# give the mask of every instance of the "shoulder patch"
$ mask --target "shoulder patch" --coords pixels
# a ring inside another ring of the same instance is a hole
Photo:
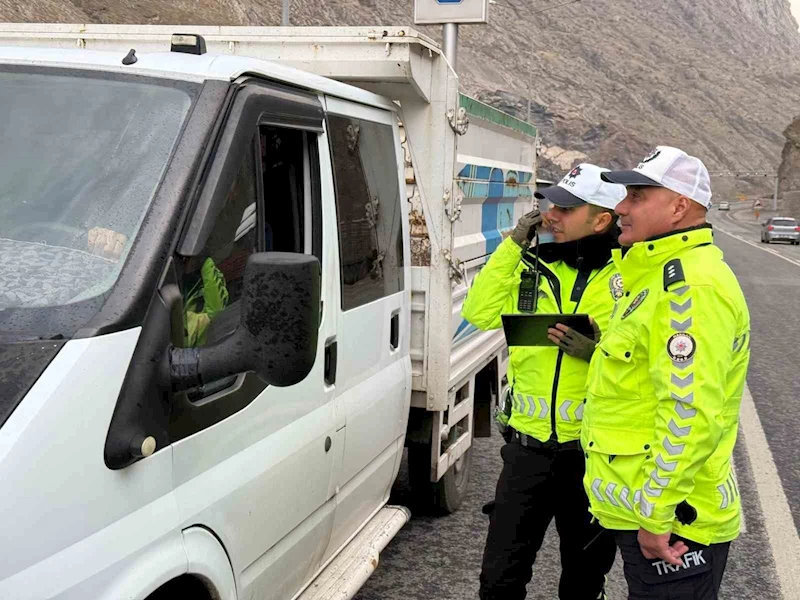
[[[696,342],[692,335],[685,333],[678,333],[669,338],[667,345],[667,352],[673,362],[682,363],[689,361],[694,355],[696,348]]]
[[[663,285],[664,291],[667,291],[670,285],[676,283],[685,281],[684,273],[680,259],[673,259],[665,264],[663,275]]]
[[[624,290],[623,281],[620,273],[616,273],[610,278],[609,283],[610,291],[612,296],[614,300],[619,300],[624,294]]]
[[[637,295],[622,315],[621,320],[625,319],[640,306],[648,295],[650,289],[645,289]]]

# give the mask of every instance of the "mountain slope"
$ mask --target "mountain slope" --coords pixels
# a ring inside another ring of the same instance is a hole
[[[673,0],[657,3],[647,0],[587,0],[557,8],[565,0],[500,0],[491,7],[490,25],[461,27],[459,69],[465,91],[524,119],[527,115],[528,82],[532,80],[532,119],[542,130],[545,157],[553,162],[544,170],[552,176],[583,157],[613,167],[630,165],[655,144],[673,144],[703,158],[712,170],[776,171],[784,141],[782,131],[800,111],[800,37],[787,0]],[[280,23],[281,0],[30,0],[24,5],[13,0],[0,0],[0,21],[60,21],[272,25]],[[406,25],[412,23],[412,0],[293,0],[292,23],[298,25]],[[730,189],[731,179],[716,179],[717,190]],[[438,39],[440,27],[419,28]],[[531,13],[550,7],[554,9],[538,14]]]

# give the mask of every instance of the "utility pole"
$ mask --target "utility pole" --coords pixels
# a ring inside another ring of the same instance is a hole
[[[779,177],[776,173],[774,182],[773,205],[773,209],[776,213],[778,209],[778,195],[779,181]]]
[[[779,173],[774,172],[740,171],[742,172],[732,171],[723,171],[721,172],[711,172],[710,175],[714,177],[730,177],[738,179],[750,179],[762,177],[774,179],[773,195],[772,204],[772,209],[777,212],[778,208]]]
[[[531,124],[531,116],[532,94],[532,75],[533,71],[532,67],[534,58],[533,55],[533,45],[534,44],[530,43],[529,48],[529,63],[528,72],[527,95],[528,96],[527,103],[527,122]]]
[[[443,26],[443,48],[444,54],[452,66],[453,70],[457,72],[457,57],[458,47],[459,25],[455,23],[445,23]]]
[[[419,25],[442,25],[442,51],[453,70],[457,73],[459,33],[459,24],[482,24],[488,21],[488,7],[490,0],[414,0],[414,24]]]
[[[283,0],[282,20],[281,23],[282,26],[290,26],[290,0]]]

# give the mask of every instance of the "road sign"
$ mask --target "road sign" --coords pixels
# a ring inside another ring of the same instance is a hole
[[[462,23],[474,24],[487,22],[489,0],[415,0],[415,24],[422,25],[453,23],[457,24]]]

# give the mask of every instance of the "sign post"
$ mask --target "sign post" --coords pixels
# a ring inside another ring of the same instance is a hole
[[[415,24],[422,25],[443,24],[443,52],[455,71],[457,69],[458,31],[459,24],[480,24],[488,22],[488,10],[489,0],[415,0]]]

